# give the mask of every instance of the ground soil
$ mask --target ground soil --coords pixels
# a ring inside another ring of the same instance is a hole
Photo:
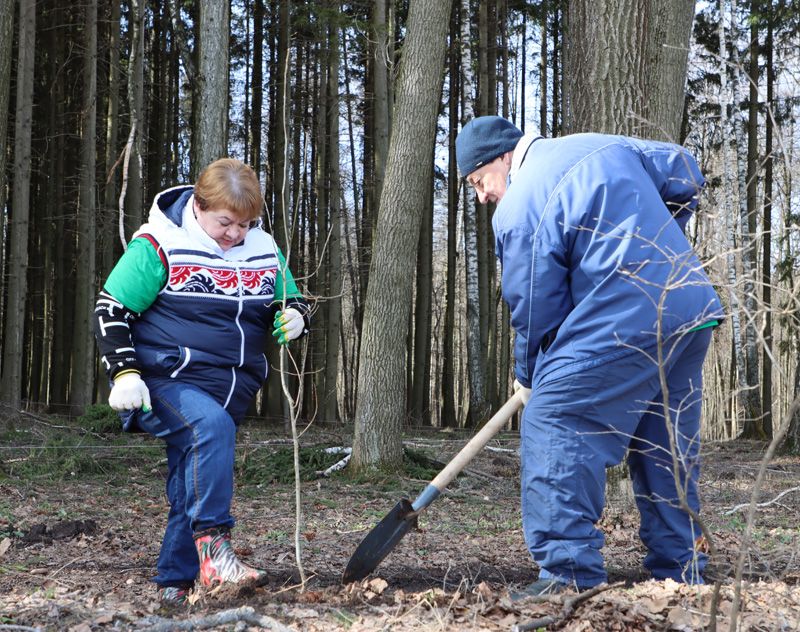
[[[157,600],[152,578],[167,510],[163,489],[164,463],[161,457],[137,458],[129,466],[94,475],[19,476],[20,462],[46,456],[44,451],[5,450],[0,478],[0,630],[157,630],[190,629],[239,630],[282,629],[318,631],[559,629],[564,630],[693,630],[730,629],[734,617],[739,630],[800,630],[800,458],[776,457],[769,466],[755,521],[743,559],[742,582],[734,581],[745,534],[748,504],[765,445],[741,442],[705,445],[702,483],[703,517],[712,535],[713,554],[707,577],[721,582],[715,607],[713,588],[650,580],[642,565],[645,551],[637,537],[638,515],[627,484],[610,484],[607,509],[601,521],[610,586],[592,595],[569,593],[540,600],[510,601],[509,592],[533,580],[537,574],[523,540],[519,510],[517,438],[510,434],[494,442],[420,518],[419,529],[408,534],[370,577],[357,584],[341,585],[342,570],[361,539],[404,496],[415,497],[427,480],[391,475],[372,482],[337,476],[302,483],[302,563],[308,580],[302,587],[295,559],[294,486],[288,483],[238,482],[233,509],[238,521],[233,537],[238,555],[248,563],[268,570],[266,586],[212,594],[198,589],[186,609],[164,609]],[[426,431],[406,436],[417,448],[445,461],[463,445],[464,435]],[[273,451],[281,437],[249,424],[240,436],[241,451]],[[343,445],[347,443],[347,432],[312,431],[302,437],[305,444]]]

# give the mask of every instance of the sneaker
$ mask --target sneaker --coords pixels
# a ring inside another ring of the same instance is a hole
[[[548,578],[546,579],[539,579],[526,587],[518,591],[510,592],[511,601],[517,601],[529,597],[556,595],[564,592],[570,590],[571,586],[555,579]]]
[[[195,534],[194,538],[198,553],[200,565],[200,581],[202,585],[208,587],[218,584],[231,583],[236,584],[244,582],[258,584],[266,581],[266,572],[252,567],[240,561],[236,555],[231,544],[231,538],[229,529],[213,528]]]
[[[188,598],[191,591],[191,587],[172,586],[158,588],[158,596],[162,606],[173,607],[179,607],[188,604]]]

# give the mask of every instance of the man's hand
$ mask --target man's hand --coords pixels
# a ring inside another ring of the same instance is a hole
[[[151,403],[149,391],[147,387],[137,372],[131,371],[119,374],[115,379],[109,398],[109,404],[114,410],[119,411],[141,408],[145,412],[151,411]]]
[[[293,340],[301,336],[305,327],[305,322],[300,312],[294,308],[290,307],[277,313],[274,320],[274,324],[275,328],[271,335],[277,338],[278,344],[284,345]]]
[[[515,379],[513,386],[514,393],[521,392],[521,398],[523,402],[523,405],[527,405],[531,395],[531,389],[527,387],[522,386],[519,381]]]

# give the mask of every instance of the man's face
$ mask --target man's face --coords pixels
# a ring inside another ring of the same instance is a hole
[[[511,152],[507,152],[468,175],[467,180],[468,184],[474,188],[481,204],[485,204],[489,202],[498,203],[504,196],[507,186],[507,178],[510,170]]]

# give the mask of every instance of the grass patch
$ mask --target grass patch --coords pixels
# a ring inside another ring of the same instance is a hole
[[[17,477],[25,479],[38,479],[61,480],[68,478],[89,477],[99,475],[125,474],[133,467],[151,466],[163,457],[163,449],[156,443],[148,445],[127,436],[116,436],[105,442],[96,437],[61,434],[48,437],[40,446],[22,446],[10,449],[11,457],[6,461],[5,468],[9,477]]]
[[[292,483],[294,479],[294,455],[292,447],[282,447],[275,450],[263,449],[251,450],[237,459],[236,468],[236,478],[239,483],[256,484],[279,483]],[[317,478],[317,472],[323,470],[341,460],[344,455],[339,453],[326,453],[322,447],[301,447],[299,452],[300,470],[300,476],[303,481],[313,480]]]

